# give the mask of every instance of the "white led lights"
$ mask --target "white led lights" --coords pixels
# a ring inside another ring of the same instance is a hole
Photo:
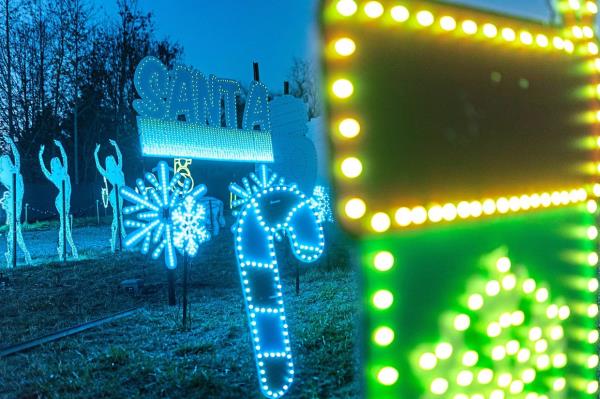
[[[274,157],[270,131],[232,129],[202,125],[179,121],[168,121],[137,116],[138,126],[140,134],[140,141],[143,154],[147,156],[162,157],[178,157],[211,160],[261,162],[274,162]]]
[[[146,187],[142,179],[136,181],[137,191],[125,186],[119,190],[124,199],[135,204],[124,208],[124,215],[135,215],[136,219],[125,219],[125,226],[137,229],[126,236],[125,244],[128,248],[134,246],[142,241],[141,252],[146,255],[149,251],[151,244],[155,245],[152,255],[152,259],[157,259],[164,252],[165,265],[170,269],[175,269],[177,265],[175,248],[192,256],[196,254],[198,245],[209,238],[204,225],[206,221],[204,207],[196,202],[196,198],[202,197],[206,192],[206,185],[197,185],[188,195],[183,194],[189,191],[191,180],[186,178],[181,189],[179,183],[182,177],[178,172],[170,179],[169,167],[166,162],[160,161],[157,167],[158,178],[152,173],[146,173],[145,178],[150,183],[150,187]]]

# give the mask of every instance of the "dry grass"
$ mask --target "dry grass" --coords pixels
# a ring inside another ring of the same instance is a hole
[[[0,346],[12,344],[135,306],[143,306],[143,310],[133,316],[23,353],[0,359],[0,397],[39,398],[134,398],[138,397],[201,398],[259,398],[255,369],[230,234],[225,230],[219,238],[208,244],[192,266],[190,296],[192,311],[192,327],[190,331],[181,330],[181,308],[166,306],[166,274],[161,264],[132,253],[119,255],[87,253],[84,260],[66,265],[51,264],[33,268],[21,268],[9,274],[12,283],[6,288],[0,288]],[[302,266],[300,296],[294,293],[294,261],[282,261],[284,292],[297,372],[296,378],[288,398],[350,398],[359,396],[357,350],[355,346],[358,320],[358,293],[354,272],[347,266],[348,258],[342,239],[339,243],[331,252],[329,260],[325,259],[318,264]],[[145,289],[138,298],[124,292],[118,286],[123,279],[144,277]]]

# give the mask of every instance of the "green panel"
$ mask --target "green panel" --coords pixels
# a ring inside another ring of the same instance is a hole
[[[543,333],[548,335],[552,320],[538,319],[535,315],[552,303],[570,308],[570,316],[562,322],[566,339],[549,342],[548,353],[563,346],[569,362],[565,369],[555,368],[538,372],[534,381],[525,385],[523,395],[511,394],[506,397],[521,398],[529,391],[544,393],[548,383],[553,383],[557,377],[567,377],[567,388],[561,393],[551,392],[549,398],[590,398],[594,396],[585,394],[584,382],[596,379],[595,369],[580,364],[596,352],[595,345],[587,343],[587,333],[595,328],[595,318],[586,315],[587,305],[595,303],[595,294],[587,290],[587,284],[595,275],[595,267],[588,264],[587,257],[596,244],[586,236],[587,229],[594,224],[594,217],[582,205],[567,208],[496,219],[477,223],[463,222],[445,226],[365,238],[362,245],[365,280],[365,336],[370,338],[373,331],[383,324],[395,330],[395,340],[387,347],[378,347],[371,338],[365,342],[367,394],[371,398],[418,398],[425,393],[434,372],[424,372],[418,368],[418,355],[441,342],[465,339],[466,347],[479,352],[479,361],[472,370],[488,367],[498,374],[505,368],[516,370],[518,362],[495,362],[489,357],[493,346],[515,339],[523,343],[523,327],[546,326]],[[502,256],[508,256],[512,262],[511,271],[516,274],[517,287],[512,290],[503,289],[497,300],[485,294],[485,282],[498,277],[495,261]],[[505,307],[513,312],[520,308],[526,319],[520,327],[505,328],[498,338],[487,337],[484,318],[493,316]],[[537,293],[526,294],[520,290],[525,277],[537,281],[537,288],[546,287],[549,293],[549,301],[536,306],[530,298]],[[382,273],[373,266],[375,253],[386,249],[394,254],[395,264],[391,270]],[[373,292],[388,288],[394,295],[393,306],[384,310],[376,309],[372,303]],[[383,386],[375,377],[382,366],[393,366],[399,370],[399,380],[390,387]],[[471,326],[461,334],[450,327],[454,314],[466,314],[471,319]],[[477,312],[467,307],[469,294],[480,291],[485,299],[485,307]],[[468,393],[490,393],[493,383],[463,390]],[[440,375],[454,380],[456,368],[442,366],[440,361]],[[437,397],[451,398],[452,387],[458,385],[451,381],[449,391]]]

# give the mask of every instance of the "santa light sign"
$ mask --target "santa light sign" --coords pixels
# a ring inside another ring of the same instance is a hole
[[[145,156],[166,157],[174,156],[210,160],[250,162],[274,162],[270,128],[270,116],[268,100],[268,91],[265,85],[258,81],[253,81],[249,88],[242,120],[239,126],[237,118],[237,101],[242,89],[238,81],[218,78],[213,75],[206,77],[200,72],[179,64],[170,72],[156,57],[146,57],[139,64],[136,70],[134,80],[135,88],[141,98],[134,101],[133,105],[138,114],[138,124],[142,151]]]

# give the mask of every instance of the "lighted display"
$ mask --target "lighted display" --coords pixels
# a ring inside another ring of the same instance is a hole
[[[52,182],[59,191],[55,201],[55,207],[58,214],[60,222],[59,227],[59,237],[57,250],[60,260],[63,260],[65,252],[64,250],[65,242],[65,237],[71,249],[72,256],[76,259],[78,258],[77,250],[72,237],[72,228],[69,215],[70,215],[71,183],[68,171],[68,161],[66,153],[60,141],[54,139],[54,143],[59,149],[62,161],[57,157],[53,157],[50,161],[50,171],[46,168],[43,157],[45,146],[41,144],[39,152],[39,160],[41,169],[45,177]]]
[[[8,269],[13,266],[12,258],[13,260],[14,237],[16,236],[18,246],[24,254],[26,263],[31,264],[31,257],[22,235],[21,222],[22,204],[24,192],[24,186],[23,179],[20,168],[20,154],[13,140],[7,136],[3,136],[4,141],[8,144],[14,158],[14,163],[9,154],[0,155],[0,183],[6,188],[1,203],[2,207],[6,214],[6,222],[8,226],[8,231],[6,235],[6,250],[5,255]]]
[[[161,157],[182,157],[211,160],[234,161],[274,162],[270,130],[270,117],[267,88],[260,82],[255,81],[251,83],[240,129],[237,118],[237,101],[241,91],[239,81],[218,78],[213,75],[206,77],[198,71],[178,64],[171,72],[155,57],[146,57],[140,63],[135,72],[134,83],[140,98],[134,101],[133,105],[139,116],[137,121],[143,155]]]
[[[554,298],[546,283],[528,276],[525,268],[514,264],[499,250],[481,259],[482,267],[466,280],[465,291],[460,297],[460,302],[440,317],[440,338],[438,342],[423,344],[413,355],[413,367],[423,386],[429,389],[429,394],[423,397],[451,397],[482,394],[486,397],[497,397],[508,394],[517,396],[529,391],[538,394],[538,398],[567,398],[565,375],[564,371],[571,361],[589,363],[592,369],[597,366],[596,355],[570,358],[565,328],[572,311],[563,298]],[[376,332],[375,342],[380,345],[389,345],[384,334]],[[595,278],[586,282],[588,287],[598,282]]]
[[[250,174],[251,181],[246,178],[242,179],[242,186],[235,184],[230,185],[230,191],[239,198],[232,205],[241,207],[237,214],[237,221],[233,227],[236,252],[248,318],[261,392],[268,398],[280,398],[289,388],[294,378],[294,366],[290,344],[290,339],[285,312],[278,262],[275,251],[275,240],[287,237],[295,257],[302,262],[308,263],[316,261],[324,251],[324,239],[323,230],[314,208],[314,203],[294,186],[286,184],[283,179],[278,179],[276,174],[269,175],[266,165],[260,165],[258,175]]]
[[[343,225],[358,237],[364,267],[365,395],[369,397],[480,399],[486,398],[559,399],[597,398],[598,388],[597,226],[598,162],[600,63],[593,25],[598,8],[595,1],[557,1],[564,26],[553,26],[431,1],[418,2],[331,0],[323,7],[325,79],[333,149],[333,173],[336,183],[336,210]]]
[[[261,131],[237,130],[178,121],[169,121],[138,117],[138,126],[143,154],[147,156],[166,157],[181,157],[210,160],[260,162],[272,162],[274,158],[272,149],[270,132]]]
[[[312,198],[316,205],[315,208],[318,218],[319,223],[331,223],[334,221],[332,208],[331,205],[331,197],[327,188],[319,185],[314,187],[313,192]]]
[[[125,245],[130,248],[141,242],[141,253],[146,254],[154,247],[151,255],[153,259],[158,259],[164,252],[164,262],[168,269],[175,269],[177,265],[176,248],[192,256],[197,253],[198,245],[209,238],[205,225],[205,207],[196,201],[206,193],[206,185],[197,185],[189,194],[185,195],[191,184],[190,179],[185,179],[183,188],[179,188],[178,184],[182,177],[179,173],[170,177],[169,167],[166,162],[160,161],[157,167],[157,176],[149,172],[144,177],[151,186],[147,187],[142,179],[137,179],[136,184],[137,191],[126,186],[119,190],[124,199],[135,204],[123,208],[124,215],[134,215],[135,219],[125,219],[125,226],[136,229],[125,238]]]
[[[98,153],[100,149],[100,144],[96,145],[94,156],[97,169],[104,179],[105,186],[102,190],[102,198],[105,208],[108,206],[106,202],[110,203],[113,213],[111,228],[112,233],[110,242],[111,246],[111,251],[115,253],[118,237],[119,229],[123,238],[127,235],[123,225],[123,198],[119,197],[117,202],[116,189],[125,186],[125,179],[123,171],[123,157],[117,143],[112,139],[108,142],[114,147],[117,157],[116,161],[113,155],[108,155],[105,159],[105,168],[102,167],[98,157]],[[108,193],[108,187],[107,180],[111,185],[112,189]],[[106,195],[107,201],[105,200]]]

